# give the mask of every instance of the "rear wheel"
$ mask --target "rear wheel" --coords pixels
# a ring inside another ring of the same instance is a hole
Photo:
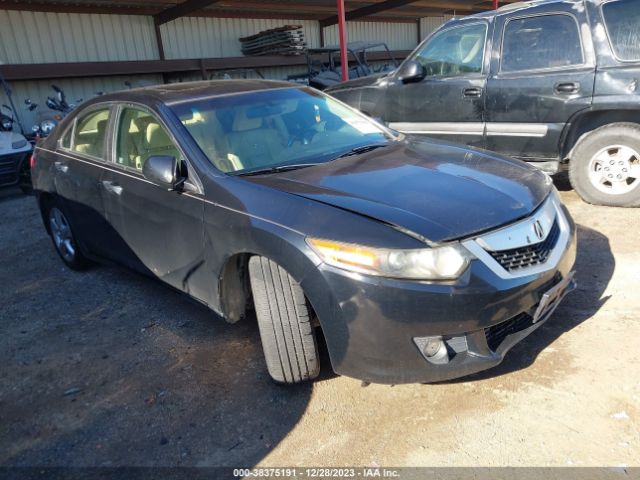
[[[55,203],[48,208],[48,220],[52,239],[56,250],[63,262],[70,268],[76,270],[82,270],[86,268],[88,261],[79,250],[77,241],[67,217],[63,210],[59,205]]]
[[[570,163],[569,173],[571,184],[578,194],[588,203],[613,206],[631,207],[640,205],[640,125],[631,123],[620,123],[605,126],[595,130],[584,137],[575,148]]]
[[[318,376],[320,367],[315,333],[311,321],[311,310],[300,286],[281,266],[264,257],[254,256],[249,260],[249,274],[258,324],[268,371],[275,381],[283,383],[296,383],[312,379]]]

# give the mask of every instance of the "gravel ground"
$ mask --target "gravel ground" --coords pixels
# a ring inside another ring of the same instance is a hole
[[[293,465],[566,466],[640,466],[640,293],[640,250],[637,245],[640,228],[640,210],[594,207],[582,203],[572,190],[561,193],[579,226],[578,290],[567,297],[549,322],[510,352],[502,366],[464,380],[433,385],[363,386],[359,381],[330,374],[325,364],[320,380],[310,385],[283,387],[272,384],[265,369],[255,320],[229,326],[208,310],[152,280],[116,267],[98,266],[85,273],[75,273],[62,266],[42,226],[33,198],[6,190],[0,193],[0,366],[0,466],[289,466]]]

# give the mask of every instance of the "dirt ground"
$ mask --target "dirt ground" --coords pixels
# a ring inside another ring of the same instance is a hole
[[[229,326],[209,311],[156,282],[114,267],[98,266],[85,273],[75,273],[62,266],[43,228],[33,199],[8,190],[0,192],[0,465],[23,466],[355,466],[636,466],[640,465],[640,260],[640,210],[595,207],[584,204],[571,190],[561,192],[579,227],[578,290],[568,296],[549,322],[512,350],[500,367],[464,380],[434,385],[362,386],[359,381],[330,374],[325,353],[323,375],[316,383],[293,387],[275,386],[267,376],[254,320]]]

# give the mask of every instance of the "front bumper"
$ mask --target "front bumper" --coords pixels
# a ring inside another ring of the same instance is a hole
[[[374,277],[347,272],[323,264],[303,282],[303,289],[311,294],[312,304],[320,320],[327,343],[333,368],[336,373],[376,383],[397,384],[402,383],[435,382],[464,376],[498,365],[511,348],[547,321],[564,295],[576,286],[570,279],[552,304],[532,323],[544,294],[571,275],[576,256],[576,241],[575,226],[564,206],[560,207],[566,222],[568,237],[557,254],[552,267],[532,270],[536,272],[525,276],[499,275],[482,261],[474,260],[466,273],[453,284],[415,282]],[[445,364],[436,365],[427,361],[414,339],[441,335],[446,340],[450,340],[451,359]]]

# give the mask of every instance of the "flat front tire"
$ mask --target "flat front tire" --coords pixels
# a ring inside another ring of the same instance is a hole
[[[604,126],[593,131],[582,138],[575,148],[571,157],[569,167],[569,175],[572,186],[584,201],[592,204],[625,207],[635,207],[640,206],[640,125],[632,123],[618,123]]]
[[[256,314],[267,367],[272,378],[277,382],[291,384],[313,379],[318,376],[320,368],[316,338],[310,315],[311,311],[300,285],[278,264],[264,257],[254,256],[249,260],[249,273]]]

